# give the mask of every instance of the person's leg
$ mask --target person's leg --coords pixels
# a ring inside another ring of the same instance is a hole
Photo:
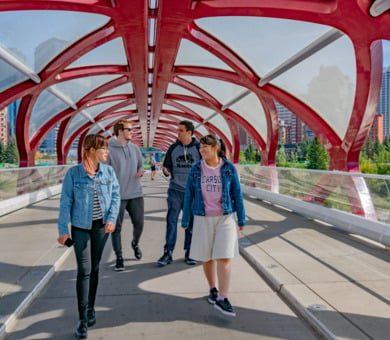
[[[217,274],[218,278],[219,292],[220,296],[225,297],[229,296],[228,295],[230,285],[231,271],[231,259],[218,259],[217,262]]]
[[[203,270],[210,289],[212,288],[216,288],[217,273],[216,268],[216,263],[214,260],[210,260],[206,262],[203,262]]]
[[[88,307],[92,309],[94,308],[99,278],[99,268],[102,255],[108,236],[105,232],[105,226],[102,220],[98,220],[93,222],[91,234],[91,271],[89,287]]]
[[[168,189],[168,199],[167,197],[168,210],[166,220],[167,225],[166,234],[166,242],[164,248],[165,251],[169,251],[173,252],[176,243],[177,237],[177,229],[178,219],[182,206],[182,200],[181,202],[182,193],[176,190]]]
[[[132,247],[134,251],[134,255],[138,260],[142,258],[142,253],[139,246],[139,241],[143,231],[144,225],[144,197],[137,197],[139,198],[130,199],[128,204],[126,208],[130,216],[133,226],[133,239],[131,243]]]
[[[89,284],[91,268],[90,247],[90,231],[78,228],[72,226],[71,229],[72,238],[75,242],[74,245],[74,249],[76,258],[77,268],[76,290],[77,296],[79,318],[80,322],[87,322],[88,293],[89,289]]]
[[[127,204],[127,200],[121,200],[120,208],[119,211],[116,223],[115,231],[111,234],[112,246],[117,258],[122,258],[122,252],[121,233],[122,225],[124,217],[124,212]]]

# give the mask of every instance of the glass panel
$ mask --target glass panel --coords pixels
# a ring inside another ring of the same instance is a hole
[[[77,113],[72,119],[68,127],[66,134],[66,140],[80,127],[89,121],[85,116],[80,113]],[[107,109],[121,102],[122,101],[111,101],[113,102],[109,102],[93,106],[87,109],[82,110],[91,116],[94,118],[101,113]]]
[[[170,83],[168,86],[167,93],[168,94],[175,94],[186,95],[199,98],[195,93],[184,88],[175,84]]]
[[[272,83],[296,96],[305,102],[317,112],[326,121],[330,124],[338,135],[343,139],[347,130],[353,106],[355,92],[356,76],[356,62],[352,44],[348,37],[344,36],[321,50],[272,81]]]
[[[218,114],[209,121],[212,124],[225,134],[225,136],[230,140],[228,141],[232,142],[232,137],[230,128],[225,119],[219,114]]]
[[[23,81],[28,79],[28,77],[18,71],[5,62],[1,59],[0,60],[0,75],[1,73],[0,82],[0,92],[1,92]]]
[[[136,104],[130,104],[132,105],[128,105],[122,108],[116,110],[113,112],[117,112],[131,110],[135,110],[136,108]]]
[[[133,88],[131,83],[126,83],[126,84],[119,86],[115,88],[104,93],[100,96],[98,97],[110,96],[108,95],[126,94],[132,94],[133,92]]]
[[[215,112],[215,111],[205,107],[204,106],[191,103],[183,101],[174,101],[181,104],[185,106],[197,114],[201,117],[205,119],[207,118]]]
[[[127,65],[127,61],[122,39],[121,38],[117,38],[106,43],[102,45],[91,51],[77,60],[75,62],[68,66],[68,68],[87,66],[96,65],[111,65],[109,64],[118,65]]]
[[[227,103],[238,95],[247,90],[246,88],[227,82],[210,78],[205,77],[187,76],[180,77],[198,86],[206,91],[215,98],[222,104],[226,104]]]
[[[260,77],[282,63],[288,58],[296,53],[330,29],[330,27],[322,25],[304,22],[282,19],[255,17],[213,17],[199,19],[195,21],[199,26],[207,31],[232,49],[252,67]],[[276,46],[282,47],[284,48],[274,48]]]
[[[11,51],[16,50],[20,51],[19,55],[26,64],[37,73],[52,59],[76,41],[107,23],[111,19],[105,16],[95,14],[66,11],[10,11],[0,13],[0,42],[3,46],[7,46]]]
[[[30,139],[34,136],[35,132],[37,132],[47,120],[69,107],[69,105],[58,98],[46,90],[40,94],[37,100],[32,112],[31,119],[29,127],[29,135]]]
[[[173,106],[167,104],[163,104],[162,106],[162,110],[175,111],[182,111]]]
[[[383,67],[389,67],[390,65],[390,41],[388,40],[382,40],[383,54]]]
[[[215,56],[209,52],[195,44],[183,38],[180,45],[175,63],[176,66],[181,65],[200,66],[209,67],[228,70],[232,70],[231,68]]]
[[[105,128],[112,123],[116,121],[126,117],[126,115],[121,115],[123,116],[118,116],[111,118],[99,121],[99,126],[98,124],[94,124],[92,128],[90,129],[89,133],[92,134],[96,133],[101,130],[101,126],[103,126]],[[113,128],[111,128],[107,130],[109,131]]]
[[[230,109],[241,115],[243,117],[257,130],[264,140],[267,140],[267,127],[265,115],[262,105],[257,96],[253,93],[251,93],[238,102],[231,106]]]
[[[36,104],[34,106],[31,117],[31,121],[29,129],[29,136],[32,137],[36,130],[43,126],[47,121],[63,110],[69,107],[69,105],[63,102],[58,98],[46,90],[38,97]],[[87,94],[105,83],[117,78],[121,75],[107,75],[103,76],[85,77],[59,83],[52,87],[58,90],[67,96],[75,103]]]

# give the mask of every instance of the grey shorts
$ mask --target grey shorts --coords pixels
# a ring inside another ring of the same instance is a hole
[[[232,258],[239,255],[238,245],[237,226],[232,214],[227,215],[212,217],[198,216],[194,216],[193,232],[191,244],[190,257],[203,262],[215,259],[219,259]]]

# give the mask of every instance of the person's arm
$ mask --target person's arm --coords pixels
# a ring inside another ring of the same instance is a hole
[[[62,186],[61,196],[60,201],[60,205],[58,221],[58,232],[59,236],[57,240],[60,244],[64,245],[65,241],[70,237],[68,226],[71,219],[71,212],[74,201],[73,194],[73,171],[69,170],[68,171],[65,176]]]
[[[172,163],[171,157],[172,151],[174,147],[174,144],[169,147],[165,156],[164,159],[162,166],[162,170],[165,176],[169,176],[171,175]]]
[[[234,167],[234,172],[230,191],[231,197],[234,203],[234,207],[236,211],[239,229],[243,231],[243,228],[246,224],[246,216],[241,187],[238,174],[236,169]]]
[[[111,178],[111,195],[110,206],[108,209],[107,221],[106,222],[114,224],[114,228],[117,220],[118,212],[119,214],[120,202],[120,190],[118,181],[114,170],[111,166],[109,170],[109,175]]]

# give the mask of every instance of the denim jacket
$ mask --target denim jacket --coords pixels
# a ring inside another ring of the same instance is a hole
[[[239,226],[246,226],[245,210],[243,202],[243,198],[237,170],[232,163],[223,158],[224,163],[221,168],[222,188],[222,206],[224,215],[236,212]],[[199,160],[191,169],[188,178],[185,193],[183,207],[182,228],[188,228],[191,214],[201,216],[205,216],[205,211],[201,187],[201,164],[202,160]]]
[[[103,223],[110,222],[115,224],[119,210],[120,204],[120,200],[119,185],[114,171],[112,167],[100,162],[98,171],[93,179],[87,174],[82,163],[69,169],[65,176],[62,187],[58,225],[59,235],[69,234],[68,227],[69,223],[74,226],[84,229],[91,229],[92,225],[92,218],[94,199],[94,184],[96,184],[96,188],[103,217]]]

